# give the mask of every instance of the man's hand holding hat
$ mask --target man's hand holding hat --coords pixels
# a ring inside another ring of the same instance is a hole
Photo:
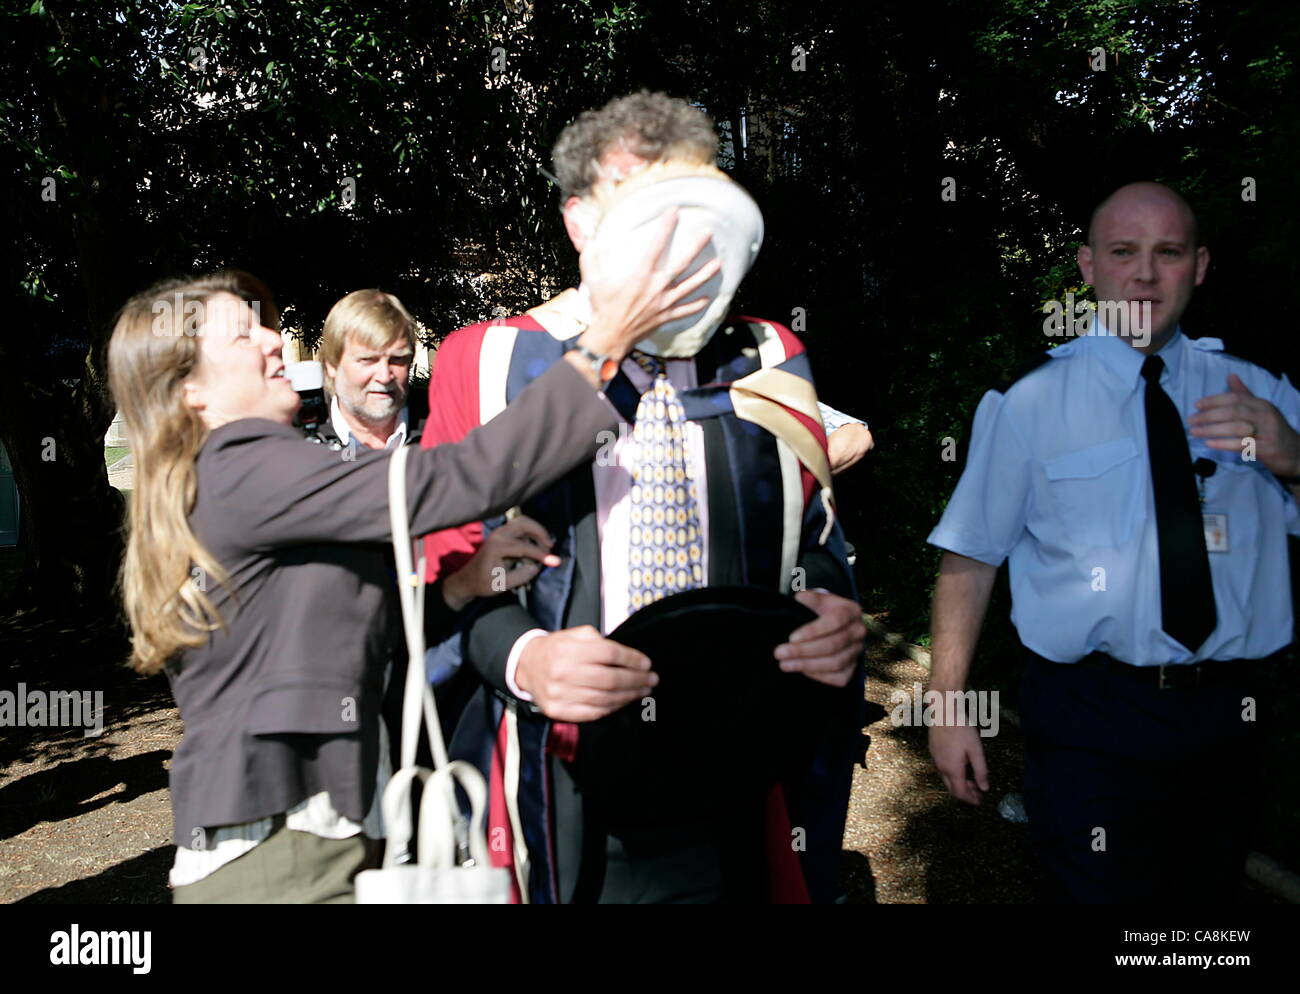
[[[862,652],[866,633],[860,605],[855,601],[824,591],[804,591],[795,595],[797,600],[817,614],[818,618],[791,633],[789,642],[777,647],[775,654],[783,671],[801,673],[811,679],[836,687],[846,686],[851,678]]]

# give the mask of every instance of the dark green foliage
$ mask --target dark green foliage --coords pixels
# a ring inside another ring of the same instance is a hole
[[[31,440],[54,433],[50,419],[94,442],[111,416],[98,373],[114,307],[157,276],[224,265],[248,267],[273,286],[293,330],[313,340],[331,303],[347,291],[375,284],[398,294],[436,338],[466,322],[522,309],[576,279],[576,262],[559,225],[557,194],[538,171],[558,131],[576,112],[643,85],[697,100],[719,123],[722,163],[753,191],[767,215],[767,245],[738,302],[743,310],[793,324],[799,308],[823,396],[872,422],[878,448],[837,487],[849,535],[859,546],[864,605],[913,639],[924,637],[936,555],[925,543],[962,465],[942,460],[944,438],[961,440],[981,390],[1043,347],[1041,301],[1080,284],[1072,260],[1089,208],[1120,181],[1157,177],[1183,189],[1199,210],[1215,261],[1186,323],[1192,333],[1221,335],[1239,352],[1283,364],[1276,291],[1296,285],[1297,204],[1296,21],[1284,4],[994,2],[774,3],[455,2],[451,3],[71,3],[6,4],[0,155],[10,177],[11,233],[0,248],[6,278],[21,297],[0,343],[0,428],[32,496],[43,490]],[[74,394],[53,387],[46,351],[66,337],[87,349],[86,375]],[[85,464],[82,489],[102,495],[104,484]],[[991,621],[993,645],[1006,636],[1005,608]],[[1242,201],[1242,177],[1254,178],[1258,201]],[[56,202],[39,198],[45,176],[57,181]],[[84,543],[52,553],[67,560],[87,555]],[[943,177],[955,181],[956,200],[940,199]],[[1108,53],[1104,72],[1090,67],[1097,46]],[[28,519],[39,529],[42,501],[31,500]],[[355,203],[345,204],[344,177],[355,179]]]

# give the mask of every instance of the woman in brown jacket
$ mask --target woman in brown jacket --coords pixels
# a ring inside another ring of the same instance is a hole
[[[291,425],[299,398],[284,375],[274,306],[263,285],[246,274],[228,273],[159,285],[127,303],[109,345],[110,384],[131,436],[137,472],[121,586],[133,633],[133,666],[142,673],[166,671],[186,726],[170,773],[177,858],[172,877],[177,902],[347,902],[354,874],[376,862],[380,697],[397,621],[386,554],[389,537],[386,451],[345,459],[324,447],[306,443]],[[713,274],[714,262],[673,286],[686,264],[651,272],[672,232],[668,219],[637,285],[596,286],[597,318],[570,352],[500,416],[458,444],[412,452],[407,470],[412,533],[422,534],[502,512],[594,456],[599,434],[617,424],[615,412],[599,392],[601,359],[619,359],[663,322],[701,309],[703,300],[680,304]],[[627,649],[627,686],[652,686],[648,659]]]

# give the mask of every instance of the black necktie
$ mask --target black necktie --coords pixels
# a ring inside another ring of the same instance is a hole
[[[1182,419],[1171,398],[1159,384],[1165,362],[1157,356],[1147,357],[1140,372],[1145,380],[1145,411],[1158,540],[1162,625],[1165,632],[1195,653],[1216,627],[1217,619],[1210,568],[1197,489]]]

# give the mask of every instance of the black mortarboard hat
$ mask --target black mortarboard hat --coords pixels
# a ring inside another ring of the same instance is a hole
[[[582,725],[573,773],[586,803],[613,834],[705,819],[741,803],[761,801],[764,790],[783,775],[809,763],[834,716],[843,712],[843,691],[781,669],[772,651],[817,615],[790,596],[759,587],[713,587],[673,594],[633,614],[608,637],[648,655],[659,680],[651,699],[634,702],[603,719]]]

